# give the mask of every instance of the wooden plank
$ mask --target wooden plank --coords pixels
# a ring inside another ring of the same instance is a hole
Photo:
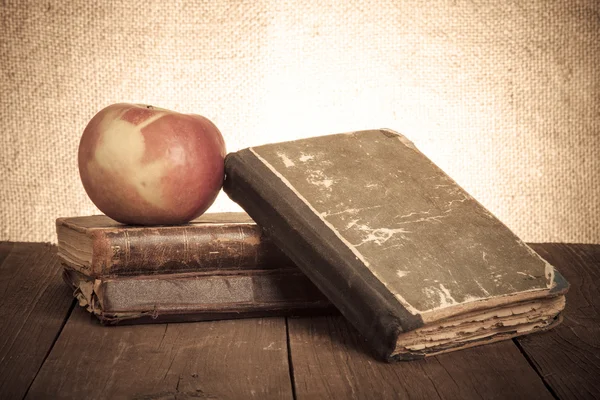
[[[73,300],[71,292],[62,281],[61,276],[62,269],[56,256],[56,247],[41,243],[5,243],[0,244],[0,339],[0,398],[22,398],[30,385],[51,348],[67,317]]]
[[[1,242],[0,243],[0,265],[2,264],[6,257],[7,257],[14,246],[14,242],[9,242],[3,241]]]
[[[292,398],[287,357],[285,322],[284,318],[270,318],[190,323],[125,326],[101,326],[86,312],[79,307],[74,310],[61,335],[29,391],[28,398],[142,399],[207,398]]]
[[[512,341],[508,341],[472,348],[415,361],[388,364],[376,360],[368,351],[364,341],[352,327],[340,316],[288,319],[290,348],[296,396],[300,399],[323,398],[339,399],[422,398],[426,399],[505,398],[523,398],[552,399],[551,394]]]
[[[531,246],[559,270],[571,284],[564,313],[564,322],[555,329],[544,333],[518,339],[518,343],[531,360],[551,390],[561,399],[600,398],[600,334],[600,245],[583,245],[540,244]]]

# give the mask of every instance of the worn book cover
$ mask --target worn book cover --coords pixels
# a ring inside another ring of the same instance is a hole
[[[146,227],[123,225],[105,216],[62,218],[57,219],[58,255],[64,266],[63,277],[81,306],[97,316],[103,324],[209,320],[214,319],[333,312],[334,307],[301,271],[267,238],[259,227],[244,213],[208,213],[186,225]]]
[[[379,356],[387,360],[412,359],[495,341],[550,328],[558,323],[568,285],[558,272],[425,156],[404,136],[386,129],[325,136],[249,148],[227,155],[224,189],[232,199],[241,205],[371,344]]]

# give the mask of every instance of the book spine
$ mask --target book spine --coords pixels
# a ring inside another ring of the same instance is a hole
[[[190,226],[175,226],[166,228],[122,229],[97,231],[92,233],[93,250],[91,276],[122,276],[142,274],[178,273],[208,270],[213,271],[279,268],[294,265],[268,238],[256,224],[224,224],[222,225]]]
[[[255,270],[243,274],[203,275],[194,273],[110,278],[96,280],[95,289],[104,312],[113,313],[139,311],[175,311],[221,309],[229,308],[234,311],[252,310],[267,305],[278,304],[285,307],[294,304],[328,303],[326,299],[299,270],[283,269],[285,270]]]

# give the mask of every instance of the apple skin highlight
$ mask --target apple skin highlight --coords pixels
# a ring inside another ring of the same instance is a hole
[[[80,176],[85,190],[92,202],[106,215],[122,223],[138,225],[166,225],[186,223],[204,213],[216,199],[223,182],[226,147],[221,133],[211,121],[201,115],[183,114],[150,106],[120,103],[108,106],[97,113],[85,128],[79,144],[78,161]]]

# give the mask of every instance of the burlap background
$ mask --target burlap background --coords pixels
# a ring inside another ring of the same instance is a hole
[[[1,25],[0,40],[0,100],[1,226],[0,239],[53,242],[55,217],[97,213],[80,185],[76,162],[78,139],[88,120],[100,109],[113,102],[140,102],[208,116],[221,128],[230,151],[260,143],[376,127],[388,127],[406,134],[429,156],[526,241],[600,242],[600,3],[595,0],[525,1],[329,1],[321,0],[286,2],[275,0],[198,2],[132,1],[5,1],[0,6]],[[221,196],[212,210],[237,209],[225,196]]]

